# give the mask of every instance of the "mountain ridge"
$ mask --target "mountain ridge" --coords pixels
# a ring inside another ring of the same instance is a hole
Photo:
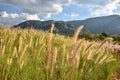
[[[100,17],[89,18],[84,20],[80,20],[64,21],[59,21],[51,20],[45,21],[33,20],[29,20],[21,23],[17,25],[12,26],[14,27],[18,27],[19,26],[21,28],[28,28],[32,26],[32,28],[36,29],[49,30],[51,26],[51,23],[54,23],[56,28],[55,33],[66,34],[73,34],[76,29],[81,25],[84,25],[84,29],[82,30],[83,32],[88,31],[89,31],[95,34],[103,33],[104,32],[110,35],[115,35],[120,34],[120,15],[112,15],[108,16],[104,16]]]

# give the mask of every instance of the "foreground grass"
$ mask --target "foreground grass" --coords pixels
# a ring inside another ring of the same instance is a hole
[[[108,40],[104,40],[99,46],[94,44],[94,42],[90,42],[83,40],[77,40],[77,37],[79,32],[81,28],[79,28],[74,37],[75,38],[68,38],[63,36],[55,35],[51,33],[44,32],[31,29],[27,29],[23,30],[19,29],[1,28],[0,31],[0,74],[1,80],[110,80],[114,73],[117,66],[117,62],[112,54],[113,53],[102,47]]]

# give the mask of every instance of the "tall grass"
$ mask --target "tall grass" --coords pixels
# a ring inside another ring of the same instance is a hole
[[[109,40],[110,39],[104,40],[101,44],[97,45],[93,42],[86,41],[81,39],[77,39],[79,33],[83,27],[80,27],[76,32],[74,37],[72,38],[62,36],[58,35],[53,35],[52,33],[54,25],[52,24],[51,32],[49,33],[38,30],[30,29],[25,29],[23,30],[19,29],[1,28],[0,31],[0,74],[1,80],[110,80],[114,73],[117,66],[117,62],[112,53],[103,47],[102,46],[106,44]]]

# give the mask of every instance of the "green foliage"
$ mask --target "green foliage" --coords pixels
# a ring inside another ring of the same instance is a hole
[[[117,36],[113,36],[114,42],[120,44],[120,35],[115,35]]]
[[[93,40],[94,38],[94,36],[91,32],[87,31],[88,32],[83,32],[80,36],[81,38],[85,38],[87,40]]]
[[[42,31],[30,29],[20,30],[22,29],[17,29],[1,28],[0,31],[0,74],[1,80],[69,80],[107,80],[115,71],[117,65],[116,60],[113,55],[102,47],[101,48],[101,44],[97,45],[94,43],[80,39],[81,40],[76,40],[76,37],[72,38],[68,38],[63,36],[58,35],[54,35],[51,33],[47,33]],[[115,65],[113,66],[110,65]]]
[[[79,35],[79,38],[84,38],[85,40],[94,41],[100,41],[104,40],[109,37],[113,38],[113,43],[115,43],[120,44],[120,35],[113,35],[111,36],[105,33],[97,34],[92,34],[91,32],[87,31],[88,32],[84,32]]]

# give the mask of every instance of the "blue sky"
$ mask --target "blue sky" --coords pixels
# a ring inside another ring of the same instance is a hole
[[[62,20],[66,21],[71,20],[81,20],[92,17],[103,16],[111,15],[116,14],[120,15],[120,0],[104,0],[106,1],[100,0],[19,0],[21,1],[15,0],[0,0],[0,23],[3,24],[8,25],[12,25],[17,24],[26,20],[52,20]]]

